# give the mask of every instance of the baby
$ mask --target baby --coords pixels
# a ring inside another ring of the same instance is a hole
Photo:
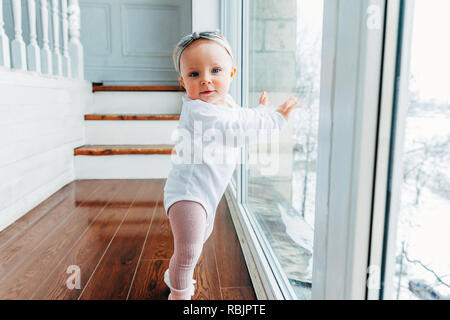
[[[164,208],[169,219],[174,239],[174,251],[164,276],[164,281],[170,289],[169,300],[190,300],[194,293],[193,272],[201,253],[204,243],[212,232],[216,210],[235,169],[239,147],[245,144],[245,139],[240,139],[251,131],[267,129],[280,130],[285,126],[292,110],[298,103],[292,96],[275,111],[268,108],[269,100],[267,94],[263,91],[257,108],[242,108],[238,106],[228,92],[236,71],[230,46],[225,38],[217,32],[206,31],[185,36],[176,46],[173,57],[175,67],[180,74],[179,81],[186,91],[186,95],[182,96],[183,104],[177,131],[183,133],[183,137],[197,136],[199,131],[205,131],[199,143],[194,141],[194,160],[190,151],[191,141],[184,145],[179,142],[174,145],[178,156],[183,153],[183,162],[173,161],[164,189]],[[231,154],[231,161],[224,163],[216,161],[217,157],[208,157],[199,149],[215,151],[225,146],[222,139],[214,139],[206,133],[214,132],[213,138],[226,133],[238,138],[237,145],[230,146],[228,142],[224,149],[226,153]]]

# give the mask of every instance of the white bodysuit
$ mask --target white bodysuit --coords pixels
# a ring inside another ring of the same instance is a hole
[[[180,118],[177,129],[172,137],[173,142],[180,137],[175,143],[176,154],[172,154],[171,167],[164,189],[164,206],[167,216],[168,210],[173,203],[182,200],[189,200],[199,202],[204,208],[207,214],[206,227],[214,220],[217,207],[230,181],[238,160],[241,146],[255,142],[257,133],[265,132],[266,136],[274,131],[280,132],[287,122],[283,115],[271,108],[260,105],[255,108],[242,108],[235,103],[232,97],[228,93],[226,100],[229,106],[218,106],[199,100],[192,100],[186,95],[182,96],[183,103]]]

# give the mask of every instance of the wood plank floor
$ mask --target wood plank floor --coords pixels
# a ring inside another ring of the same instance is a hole
[[[133,180],[77,180],[68,184],[0,233],[0,299],[96,299],[167,300],[169,289],[162,280],[173,252],[173,238],[169,222],[163,206],[163,190],[166,179]],[[224,196],[218,207],[213,232],[205,244],[193,276],[197,281],[194,300],[255,300],[256,297]],[[74,269],[79,270],[79,289],[75,280]]]

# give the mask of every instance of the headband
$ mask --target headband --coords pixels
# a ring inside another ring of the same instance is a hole
[[[192,34],[185,36],[177,43],[177,47],[181,49],[177,52],[177,63],[176,67],[178,72],[180,73],[180,57],[182,52],[192,43],[196,40],[202,38],[212,40],[217,42],[224,47],[233,59],[231,48],[227,40],[223,38],[218,34],[218,30],[214,31],[193,32]]]

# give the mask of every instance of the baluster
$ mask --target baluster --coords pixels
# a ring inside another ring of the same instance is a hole
[[[52,0],[52,10],[53,32],[53,37],[54,41],[53,52],[53,74],[56,75],[62,75],[62,57],[60,52],[59,35],[59,19],[58,4],[58,0]]]
[[[28,0],[28,11],[30,31],[30,43],[27,47],[28,69],[32,71],[40,72],[41,68],[40,67],[40,50],[37,42],[36,25],[36,9],[35,0]]]
[[[68,9],[69,17],[69,31],[70,35],[69,46],[69,53],[71,61],[72,75],[75,78],[84,79],[84,75],[83,64],[84,64],[83,49],[82,45],[80,41],[80,9],[78,0],[69,0],[69,5]]]
[[[22,19],[21,4],[21,0],[12,0],[13,18],[14,22],[15,38],[11,43],[12,63],[13,68],[15,68],[23,70],[27,70],[26,55],[26,47],[22,37]]]
[[[63,75],[67,77],[71,77],[70,63],[70,59],[68,49],[68,19],[67,4],[67,0],[61,0],[62,23],[63,33]]]
[[[41,0],[41,14],[43,41],[43,47],[41,51],[41,69],[42,73],[48,74],[52,74],[52,56],[49,44],[49,30],[48,26],[49,22],[48,13],[48,4],[47,0]]]
[[[8,67],[9,69],[10,65],[9,40],[7,36],[4,28],[3,11],[3,5],[2,0],[0,0],[0,66]]]

